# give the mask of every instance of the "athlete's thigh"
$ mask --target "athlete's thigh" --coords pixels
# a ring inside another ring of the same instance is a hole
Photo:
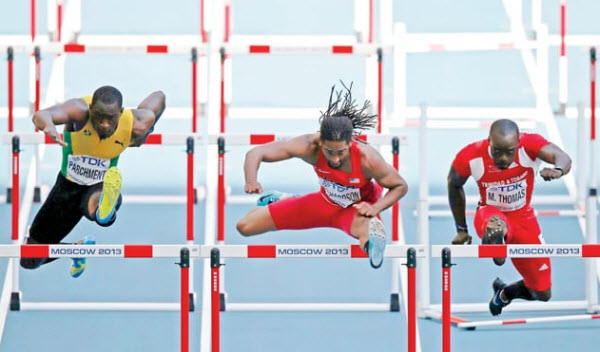
[[[551,288],[551,261],[547,256],[542,258],[515,258],[512,260],[515,267],[523,277],[526,286],[531,289],[538,291],[543,291]],[[513,226],[513,231],[509,243],[512,244],[545,244],[537,218],[532,214],[528,214],[512,220]]]
[[[269,204],[268,208],[275,226],[278,230],[287,229],[306,229],[320,227],[334,227],[338,212],[343,208],[328,203],[319,192],[315,192],[298,197],[287,198],[277,202]]]

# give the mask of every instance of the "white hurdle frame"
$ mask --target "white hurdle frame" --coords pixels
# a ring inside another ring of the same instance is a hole
[[[13,188],[12,232],[11,237],[14,245],[18,245],[24,238],[27,226],[20,226],[21,222],[19,204],[19,187],[18,183],[20,171],[19,162],[20,144],[42,145],[55,143],[42,132],[21,134],[12,132],[1,136],[0,143],[13,143],[12,172],[13,180],[17,182]],[[194,206],[193,175],[195,135],[176,134],[176,135],[164,135],[165,142],[163,143],[163,135],[158,134],[149,136],[146,142],[148,144],[166,144],[187,145],[187,160],[186,231],[187,246],[194,246],[194,221],[193,210]],[[98,306],[108,309],[112,307],[119,307],[123,309],[142,310],[172,310],[175,304],[163,303],[143,303],[130,302],[117,304],[107,303]],[[21,294],[19,290],[19,264],[11,259],[9,265],[13,269],[8,271],[11,276],[11,302],[19,302]],[[192,290],[188,293],[189,307],[193,312],[195,304],[196,293]],[[39,307],[48,307],[47,303],[41,303]],[[193,274],[193,265],[189,265],[189,269]],[[69,309],[70,305],[66,304],[63,309]],[[193,279],[190,285],[193,289]]]
[[[431,247],[433,257],[442,257],[443,261],[451,261],[450,254],[452,258],[494,258],[498,257],[513,258],[566,257],[587,259],[586,262],[595,262],[600,255],[600,244],[551,244],[549,245],[458,245],[435,245]],[[439,314],[440,310],[430,310],[426,312],[426,317],[434,319],[443,319],[444,333],[449,334],[447,327],[451,324],[459,328],[472,329],[482,326],[513,325],[518,324],[600,319],[600,314],[594,314],[600,310],[599,302],[579,301],[572,301],[562,309],[571,310],[576,309],[585,310],[589,314],[566,315],[535,318],[523,318],[503,320],[467,321],[463,319],[450,316],[450,312],[461,312],[464,305],[450,304],[450,287],[443,287],[444,298],[441,311],[445,313]],[[553,310],[551,302],[513,302],[506,307],[502,311],[534,311]],[[454,263],[442,263],[444,270],[449,269]],[[488,311],[487,304],[485,304],[485,309],[480,311]],[[442,274],[450,276],[447,272]]]
[[[223,257],[238,258],[314,258],[368,258],[367,254],[363,252],[359,245],[224,245],[220,246],[207,246],[201,247],[203,257],[210,249],[210,274],[207,278],[210,283],[210,295],[211,317],[210,321],[211,343],[211,352],[220,352],[220,314],[223,310],[220,286],[220,268],[223,264],[221,260],[221,249],[233,249],[229,252],[225,251]],[[415,271],[417,264],[417,257],[425,257],[425,248],[421,246],[416,246],[391,244],[385,247],[384,258],[406,258],[407,275],[408,279],[407,290],[405,294],[409,297],[406,301],[408,335],[407,340],[408,352],[415,352],[418,345],[415,292],[416,288],[415,282],[416,278]],[[313,303],[305,304],[283,303],[273,304],[255,303],[239,307],[238,311],[301,311],[388,311],[386,304],[370,304],[366,303],[354,304]],[[288,250],[297,251],[305,250],[305,254],[290,254]]]

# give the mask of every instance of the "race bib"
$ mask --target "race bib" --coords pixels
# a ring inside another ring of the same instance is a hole
[[[99,158],[83,155],[68,155],[67,176],[68,179],[80,185],[93,185],[102,182],[106,172],[110,166],[110,160],[108,159]]]
[[[518,182],[499,186],[494,186],[486,188],[486,204],[494,206],[503,211],[512,211],[520,209],[526,205],[527,191],[527,182],[524,180]]]
[[[330,199],[337,204],[345,208],[351,205],[356,202],[360,201],[360,189],[350,186],[346,186],[321,178],[320,177],[319,181],[325,192]]]

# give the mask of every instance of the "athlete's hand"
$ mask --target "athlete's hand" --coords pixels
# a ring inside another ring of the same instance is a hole
[[[540,171],[540,175],[545,181],[549,181],[555,179],[557,179],[563,176],[563,172],[559,170],[552,168],[547,168],[549,167],[545,168]]]
[[[359,202],[361,203],[356,203],[352,205],[353,207],[357,209],[359,214],[366,217],[372,217],[376,216],[379,212],[372,204],[365,202]]]
[[[454,245],[467,244],[471,244],[472,242],[472,238],[468,233],[467,231],[459,230],[458,230],[456,235],[452,241],[453,246]]]
[[[258,194],[262,193],[262,187],[260,183],[256,181],[250,181],[252,182],[247,182],[245,185],[245,192],[249,194],[257,193]]]
[[[64,147],[68,146],[68,144],[62,140],[61,136],[53,125],[49,125],[45,127],[43,131],[45,135],[49,137],[52,141]]]

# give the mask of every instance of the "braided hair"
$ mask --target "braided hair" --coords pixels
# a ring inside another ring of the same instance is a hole
[[[363,131],[375,127],[377,123],[376,119],[377,115],[370,115],[367,113],[371,103],[367,100],[363,103],[362,107],[358,107],[355,100],[352,96],[352,82],[348,88],[342,81],[343,90],[335,91],[335,84],[331,89],[328,107],[326,111],[321,113],[321,117],[319,118],[320,126],[321,139],[329,141],[343,141],[350,142],[352,136],[360,134]]]

